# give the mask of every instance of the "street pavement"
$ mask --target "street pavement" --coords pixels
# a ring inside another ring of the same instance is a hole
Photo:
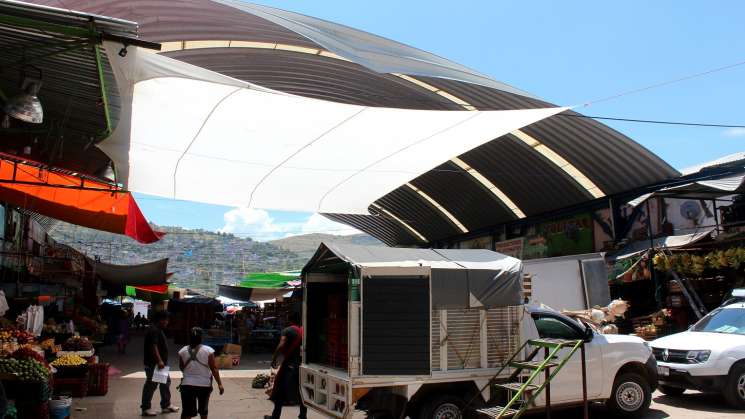
[[[74,399],[72,418],[77,419],[113,419],[136,418],[140,415],[139,404],[144,375],[142,371],[142,340],[139,333],[134,333],[134,338],[128,349],[129,353],[123,356],[116,354],[115,348],[104,348],[100,354],[102,361],[111,363],[115,373],[110,379],[107,396]],[[244,355],[240,368],[232,370],[220,370],[224,378],[225,394],[221,396],[214,391],[210,403],[210,417],[222,419],[260,419],[271,412],[273,405],[268,399],[264,391],[251,388],[251,380],[258,373],[267,371],[269,367],[268,355]],[[669,397],[655,392],[650,411],[643,418],[648,419],[674,418],[689,419],[745,418],[745,412],[729,409],[721,398],[694,392],[688,392],[679,397]],[[553,412],[552,419],[573,419],[582,418],[581,408]],[[608,419],[608,412],[601,406],[592,406],[590,417],[594,419]],[[172,344],[169,361],[175,377],[179,377],[176,354],[177,348]],[[286,407],[281,418],[286,419],[296,418],[298,413],[297,407]],[[179,379],[175,378],[171,387],[174,404],[180,405],[179,393],[175,389]],[[179,414],[159,415],[163,419],[180,419]],[[159,406],[159,395],[156,391],[153,401],[154,408]],[[311,411],[308,417],[315,419],[325,417],[317,413]],[[527,418],[544,418],[544,414],[524,415]]]

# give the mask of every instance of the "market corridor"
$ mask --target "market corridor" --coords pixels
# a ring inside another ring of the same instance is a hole
[[[111,363],[108,395],[100,397],[88,397],[80,399],[74,399],[72,417],[77,418],[97,418],[116,419],[133,418],[141,416],[139,407],[144,374],[142,365],[143,343],[143,332],[134,330],[126,355],[118,354],[115,346],[107,346],[101,349],[100,355],[102,362]],[[268,373],[270,354],[243,355],[240,367],[221,371],[226,391],[222,397],[214,391],[210,403],[210,418],[263,418],[263,415],[271,413],[273,405],[262,390],[251,389],[251,381],[258,373]],[[181,348],[170,341],[169,363],[172,371],[172,383],[171,388],[174,404],[180,405],[180,399],[176,388],[181,376],[179,372],[176,351]],[[283,418],[297,418],[297,407],[287,407],[283,413]],[[159,416],[164,418],[179,419],[179,413]],[[159,396],[156,391],[153,401],[155,407],[159,402]],[[311,413],[310,418],[320,418],[321,416]]]

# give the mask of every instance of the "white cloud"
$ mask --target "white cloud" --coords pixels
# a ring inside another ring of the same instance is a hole
[[[223,215],[225,225],[218,231],[238,235],[242,237],[249,237],[258,241],[268,241],[296,235],[315,233],[323,233],[339,235],[348,235],[361,233],[359,231],[343,224],[337,223],[326,218],[319,214],[310,214],[307,219],[303,220],[282,221],[278,219],[268,211],[259,209],[241,207],[232,209]]]
[[[298,228],[300,224],[294,223],[287,223],[279,222],[272,217],[268,211],[254,208],[239,207],[226,212],[223,217],[225,224],[219,231],[239,235],[243,237],[247,236],[259,241],[263,241],[272,240],[284,237],[294,228]]]
[[[302,226],[301,230],[301,234],[320,233],[324,233],[338,235],[352,235],[361,233],[360,231],[344,224],[338,223],[327,218],[317,213],[313,213],[309,218]]]
[[[745,137],[745,128],[730,128],[724,131],[724,136],[731,137]]]

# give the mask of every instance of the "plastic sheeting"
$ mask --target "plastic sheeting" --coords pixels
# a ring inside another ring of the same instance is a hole
[[[95,274],[103,281],[113,284],[124,286],[143,286],[160,285],[165,284],[168,277],[167,270],[168,258],[156,261],[137,265],[117,265],[94,261],[89,259],[89,263],[93,266]]]
[[[675,186],[663,188],[656,191],[642,195],[629,202],[628,205],[635,207],[643,203],[653,197],[666,197],[696,199],[714,199],[725,196],[745,192],[745,169],[740,173],[714,179],[702,180]]]
[[[682,248],[708,238],[715,232],[716,228],[712,227],[705,227],[694,233],[656,238],[651,243],[648,241],[641,241],[635,242],[614,253],[607,255],[607,259],[612,261],[625,259],[636,256],[647,251],[652,248],[658,248],[671,249]]]
[[[488,250],[478,249],[461,250],[455,249],[422,249],[330,244],[323,243],[314,256],[303,269],[304,273],[312,272],[317,262],[328,263],[330,253],[357,268],[372,268],[387,267],[389,275],[395,275],[395,268],[401,268],[403,277],[408,274],[405,268],[418,267],[430,267],[432,307],[438,309],[486,307],[491,308],[518,305],[522,303],[522,262],[514,258]]]
[[[129,236],[141,243],[151,243],[159,240],[163,233],[153,231],[130,193],[110,185],[79,176],[78,174],[52,170],[30,161],[16,161],[14,157],[0,154],[0,200],[15,205],[33,213],[93,229]]]
[[[126,58],[117,55],[118,45],[106,42],[106,50],[119,86],[123,105],[119,124],[112,136],[98,146],[114,160],[120,179],[126,179],[129,190],[163,197],[231,206],[243,206],[281,210],[357,214],[368,214],[369,205],[385,194],[447,160],[515,130],[563,111],[568,108],[554,108],[500,111],[445,111],[375,108],[324,101],[272,91],[172,59],[130,47]]]
[[[232,299],[245,302],[252,301],[265,301],[279,298],[291,292],[295,289],[294,287],[276,288],[258,288],[239,286],[221,285],[219,287],[219,294]]]

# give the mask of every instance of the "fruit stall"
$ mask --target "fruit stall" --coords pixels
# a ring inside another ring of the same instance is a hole
[[[92,344],[87,338],[75,335],[58,345],[52,337],[39,342],[27,332],[10,327],[0,330],[0,378],[12,407],[6,417],[27,418],[48,418],[51,410],[62,414],[54,417],[65,417],[69,415],[73,397],[84,397],[90,395],[105,395],[108,390],[108,364],[99,363]]]
[[[655,248],[636,257],[617,262],[609,283],[612,297],[628,299],[631,305],[630,314],[627,321],[619,326],[624,333],[633,333],[648,340],[685,330],[705,314],[722,304],[733,288],[745,287],[745,248],[741,240],[727,243],[713,243],[698,244],[696,248],[678,249]]]

